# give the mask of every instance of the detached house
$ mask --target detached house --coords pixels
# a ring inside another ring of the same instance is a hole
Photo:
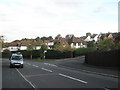
[[[36,40],[30,39],[23,39],[23,40],[9,43],[6,45],[7,46],[3,48],[3,51],[7,49],[11,51],[25,50],[27,50],[30,44],[31,46],[32,44],[32,48],[35,50],[36,50],[41,48],[40,43],[42,42],[38,41],[40,42],[36,42]]]
[[[76,37],[72,34],[68,34],[70,35],[66,35],[66,39],[69,44],[72,48],[86,48],[87,46],[85,42],[85,41],[82,40],[82,38]]]
[[[99,34],[94,34],[91,36],[91,40],[97,42],[98,40],[98,38]]]
[[[44,44],[46,45],[48,49],[52,49],[54,44],[54,40],[44,40]]]
[[[12,51],[18,51],[19,49],[18,43],[17,42],[13,42],[11,43],[6,43],[6,44],[2,51],[7,50],[5,49]]]
[[[70,45],[72,48],[87,48],[87,47],[86,43],[82,40],[80,39],[82,38],[74,38]]]

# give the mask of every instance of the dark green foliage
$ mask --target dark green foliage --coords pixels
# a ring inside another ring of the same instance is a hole
[[[74,56],[79,56],[84,55],[88,53],[90,53],[96,51],[96,48],[92,47],[88,47],[90,48],[80,48],[75,50],[74,52]]]
[[[49,50],[45,53],[46,59],[57,59],[70,58],[73,56],[71,54],[73,53],[70,51],[65,51],[63,52],[55,50]]]
[[[41,51],[42,49],[43,51],[48,49],[46,45],[43,44],[41,47]]]
[[[94,41],[90,41],[88,42],[87,43],[87,47],[94,47],[95,46],[95,42]]]
[[[96,52],[90,53],[85,55],[85,63],[98,66],[112,67],[118,67],[119,66],[118,62],[119,52],[120,54],[120,49],[118,50],[106,51],[100,52]]]
[[[32,53],[32,58],[40,58],[40,54],[42,54],[44,53],[40,50],[20,50],[22,51],[18,51],[22,53],[24,58],[30,58],[30,57]]]
[[[50,37],[41,37],[41,39],[42,41],[47,40],[52,40],[53,39],[52,36],[48,36]]]
[[[2,52],[2,58],[10,58],[11,54],[12,53],[8,50],[4,50],[4,52]]]
[[[114,39],[105,39],[100,41],[99,40],[98,45],[99,51],[108,51],[113,50],[120,49],[120,43],[116,43],[115,44]]]

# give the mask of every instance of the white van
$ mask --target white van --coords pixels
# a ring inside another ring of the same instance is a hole
[[[10,68],[17,66],[21,67],[22,69],[23,67],[23,58],[22,54],[12,54],[11,58],[10,59]]]

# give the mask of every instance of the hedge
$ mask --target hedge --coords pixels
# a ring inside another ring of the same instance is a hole
[[[67,58],[71,58],[72,56],[72,52],[70,51],[65,51],[63,52],[55,50],[49,50],[45,53],[46,59],[58,59]]]
[[[120,50],[111,50],[113,51],[109,51],[99,52],[100,51],[91,53],[85,55],[85,63],[98,66],[112,67],[118,67],[119,65],[118,66],[118,61],[119,57],[118,59],[120,52]]]
[[[88,53],[90,53],[96,51],[96,48],[92,47],[88,47],[90,48],[79,48],[74,51],[74,57],[84,55]]]

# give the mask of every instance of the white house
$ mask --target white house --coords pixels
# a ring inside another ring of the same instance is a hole
[[[87,36],[85,40],[83,41],[92,41],[91,36]]]
[[[72,48],[87,48],[87,46],[83,40],[80,39],[82,38],[74,38],[74,39],[70,45]]]
[[[51,49],[52,48],[54,44],[54,40],[44,40],[44,44],[46,45],[48,49]]]
[[[92,42],[94,39],[95,42],[98,41],[99,35],[100,34],[93,34],[91,37]]]

